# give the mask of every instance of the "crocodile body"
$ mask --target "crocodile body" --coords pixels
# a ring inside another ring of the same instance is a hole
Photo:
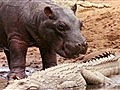
[[[104,3],[96,3],[88,1],[80,0],[59,0],[61,1],[57,0],[52,0],[53,2],[59,4],[64,7],[69,8],[76,3],[78,7],[81,6],[79,7],[88,8],[109,8],[112,7],[108,4]]]
[[[20,80],[16,80],[9,85],[7,86],[5,90],[31,90],[35,89],[36,90],[40,90],[45,89],[45,90],[49,88],[54,90],[70,88],[75,87],[79,87],[83,89],[85,89],[87,84],[112,84],[113,82],[107,77],[112,75],[119,74],[120,72],[120,54],[114,52],[108,51],[103,51],[96,54],[91,54],[85,57],[81,63],[73,63],[63,64],[50,68],[47,69],[42,71],[38,71],[34,73],[33,74],[33,75],[28,77],[28,78]]]

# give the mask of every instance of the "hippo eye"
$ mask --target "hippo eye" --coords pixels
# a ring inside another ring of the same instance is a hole
[[[79,22],[80,29],[81,31],[82,27],[84,27],[83,23],[80,21]]]
[[[57,25],[57,29],[61,31],[65,31],[66,29],[66,24],[64,23],[60,23]]]

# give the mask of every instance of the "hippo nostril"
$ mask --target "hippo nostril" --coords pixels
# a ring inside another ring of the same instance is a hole
[[[81,46],[80,42],[79,44],[78,42],[77,46]]]
[[[85,43],[78,43],[77,42],[76,47],[85,46],[85,47],[88,46],[87,42],[83,42]]]
[[[86,46],[84,47],[88,46],[87,42],[85,42],[81,44],[83,45],[81,46]]]
[[[78,43],[77,42],[76,47],[79,47],[83,44]]]

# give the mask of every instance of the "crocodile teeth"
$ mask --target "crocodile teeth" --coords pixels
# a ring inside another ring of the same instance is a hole
[[[94,66],[95,65],[96,65],[98,61],[94,59],[92,61]]]
[[[110,53],[110,51],[106,52],[106,55],[109,55]]]
[[[95,59],[95,64],[99,64],[99,59]]]
[[[106,52],[102,54],[105,56],[105,57],[109,55],[109,52]]]
[[[92,60],[94,64],[96,61],[95,59]]]
[[[101,57],[99,56],[95,56],[95,58],[99,59]]]
[[[103,55],[104,58],[106,55],[106,53],[102,53]]]
[[[107,57],[103,57],[103,58],[96,59],[96,64],[99,64],[107,61],[109,59]]]
[[[116,56],[112,54],[110,55],[111,59],[111,60]]]
[[[91,60],[86,62],[86,66],[92,65],[91,64]]]
[[[115,52],[107,51],[109,52],[105,52],[92,58],[87,61],[84,62],[84,65],[87,66],[91,65],[91,66],[100,64],[101,63],[107,62],[114,59],[112,58],[115,58]]]
[[[89,65],[93,65],[93,61],[91,59],[89,62]]]
[[[99,62],[99,59],[94,59],[98,62]]]
[[[100,58],[99,61],[99,63],[103,62],[103,58]]]
[[[100,58],[105,57],[103,55],[99,55]]]
[[[87,67],[89,64],[88,60],[85,64],[86,64]]]
[[[108,57],[108,60],[111,60],[112,58],[112,56],[110,54]]]
[[[108,61],[108,57],[103,57],[105,58],[102,58],[103,63],[104,62]]]

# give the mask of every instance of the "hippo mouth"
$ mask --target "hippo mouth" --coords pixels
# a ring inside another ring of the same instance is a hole
[[[71,46],[72,45],[64,45],[63,47],[58,50],[57,49],[57,54],[58,54],[63,57],[68,58],[76,58],[80,56],[80,55],[84,55],[86,53],[87,49],[84,47],[79,47],[79,48]]]

